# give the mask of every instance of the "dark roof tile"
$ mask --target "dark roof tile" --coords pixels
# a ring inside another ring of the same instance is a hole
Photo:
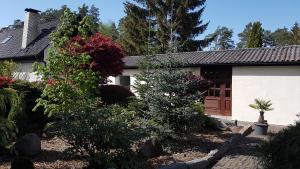
[[[266,48],[236,49],[216,51],[204,51],[190,52],[167,54],[159,54],[155,56],[161,60],[170,56],[179,61],[184,61],[186,64],[186,66],[209,65],[246,65],[269,64],[300,64],[300,45],[293,45],[289,46],[285,46]],[[140,56],[129,56],[124,59],[126,69],[127,68],[136,68],[138,64],[138,60],[142,57]]]

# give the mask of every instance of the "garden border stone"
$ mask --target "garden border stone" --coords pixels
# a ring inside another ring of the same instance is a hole
[[[244,137],[249,134],[252,130],[252,125],[245,125],[242,130],[238,131],[240,132],[234,135],[219,148],[217,149],[211,150],[205,157],[198,159],[193,160],[186,162],[175,163],[165,166],[158,168],[161,169],[204,169],[208,167],[210,165],[214,163],[218,160],[221,159],[228,150],[233,147]]]

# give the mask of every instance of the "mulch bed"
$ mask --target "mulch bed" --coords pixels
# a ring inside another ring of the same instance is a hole
[[[231,137],[234,133],[239,131],[242,127],[231,127],[232,131],[209,131],[201,134],[197,133],[192,134],[188,137],[182,137],[175,141],[163,142],[165,154],[161,156],[149,159],[145,161],[140,161],[141,168],[146,169],[154,169],[160,166],[170,164],[176,162],[185,162],[206,156],[210,151],[219,147],[223,143]],[[33,159],[34,164],[36,169],[80,169],[85,167],[89,164],[83,158],[77,157],[78,158],[71,157],[66,153],[63,152],[70,146],[66,142],[56,137],[41,140],[42,142],[42,153]],[[0,157],[0,169],[10,169],[10,162],[11,158]]]
[[[143,162],[143,169],[154,169],[158,168],[162,166],[180,162],[185,162],[200,158],[205,157],[210,151],[215,149],[222,145],[226,141],[235,133],[242,129],[242,127],[230,127],[232,131],[209,131],[201,134],[197,133],[190,135],[190,137],[184,137],[172,143],[166,143],[164,148],[166,152],[164,155],[157,157],[149,159],[145,162]]]
[[[49,138],[41,140],[42,152],[32,160],[36,169],[81,169],[86,166],[87,166],[87,162],[84,159],[71,157],[63,151],[70,147],[69,146],[66,142],[56,137],[52,137],[54,138]],[[1,156],[0,159],[0,169],[10,169],[10,164],[9,160],[12,160],[8,157],[2,165],[1,163]]]

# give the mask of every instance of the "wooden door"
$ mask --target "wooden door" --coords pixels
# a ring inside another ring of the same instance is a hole
[[[231,72],[231,68],[204,68],[201,72],[203,78],[212,82],[212,86],[210,88],[206,93],[205,98],[205,111],[207,114],[216,115],[227,116],[231,116],[231,78],[232,74]]]

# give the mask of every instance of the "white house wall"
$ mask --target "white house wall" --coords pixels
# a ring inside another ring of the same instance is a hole
[[[259,115],[258,111],[253,109],[249,107],[249,104],[253,103],[255,98],[258,98],[270,100],[272,101],[274,110],[269,112],[265,112],[265,118],[270,124],[274,124],[285,125],[294,123],[294,121],[298,119],[296,116],[300,111],[300,66],[257,66],[249,67],[243,66],[241,67],[233,67],[232,78],[232,119],[234,120],[249,121],[253,122],[257,121]]]
[[[130,88],[133,93],[135,93],[134,87],[133,87],[136,81],[136,77],[135,77],[139,72],[139,70],[137,69],[124,69],[122,75],[125,76],[130,76],[130,86],[131,84]],[[200,75],[200,67],[196,67],[192,68],[186,68],[183,70],[188,71],[192,71],[194,75]],[[113,77],[111,76],[107,79],[109,80],[109,84],[114,84],[119,85],[118,78],[119,77]]]

